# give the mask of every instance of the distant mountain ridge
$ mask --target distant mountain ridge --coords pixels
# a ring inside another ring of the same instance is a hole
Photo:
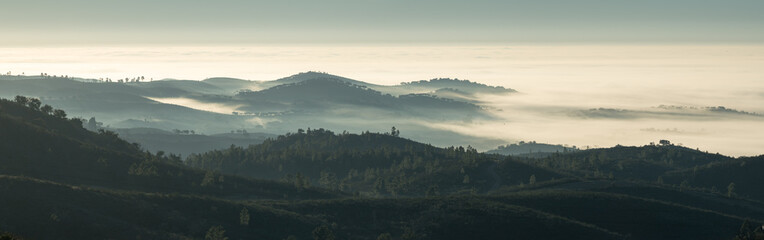
[[[480,93],[494,93],[500,88],[463,80],[441,80],[390,86],[379,85],[321,72],[303,72],[284,78],[268,81],[254,81],[221,77],[210,78],[201,81],[169,80],[146,81],[141,78],[103,81],[65,77],[37,76],[0,76],[0,97],[12,98],[17,95],[38,97],[54,107],[65,109],[70,115],[88,119],[95,116],[108,129],[153,128],[169,131],[173,129],[184,129],[193,130],[201,135],[210,135],[244,129],[252,133],[280,134],[297,128],[320,127],[352,131],[381,130],[396,126],[407,130],[403,133],[418,140],[442,146],[471,144],[483,148],[497,145],[499,141],[491,138],[471,136],[427,123],[456,123],[494,119],[493,109],[485,108],[475,98]],[[157,142],[143,137],[132,138],[148,146]],[[182,146],[176,147],[168,145],[167,149],[189,149]],[[229,141],[228,145],[243,142]]]
[[[292,106],[291,111],[308,109],[298,109],[303,105],[311,110],[318,109],[318,106],[329,104],[343,104],[378,108],[393,111],[402,111],[412,108],[415,114],[424,109],[432,111],[448,112],[457,110],[463,113],[477,114],[481,110],[479,106],[469,103],[435,96],[428,94],[411,94],[401,95],[397,97],[377,91],[368,87],[343,80],[339,78],[313,78],[297,82],[280,85],[259,91],[247,91],[239,92],[236,97],[247,101],[262,102],[277,102]]]
[[[448,78],[434,78],[429,80],[424,80],[409,82],[403,82],[398,86],[408,87],[425,88],[448,89],[453,89],[471,94],[480,93],[491,93],[495,94],[514,93],[518,91],[500,86],[491,86],[484,84],[467,80],[454,79]]]
[[[344,77],[323,72],[311,71],[299,73],[286,77],[271,81],[263,81],[262,83],[268,84],[272,86],[275,86],[283,84],[297,83],[312,79],[335,79],[350,83],[355,85],[359,85],[368,87],[373,86],[379,86],[374,84],[373,84],[348,78]]]
[[[524,142],[526,141],[519,141],[521,142],[499,146],[497,149],[486,151],[486,153],[493,154],[509,155],[530,156],[534,154],[534,153],[538,154],[542,153],[546,154],[557,153],[563,153],[579,151],[578,147],[572,146],[570,147],[561,145],[557,145],[542,143],[538,143],[534,141]]]

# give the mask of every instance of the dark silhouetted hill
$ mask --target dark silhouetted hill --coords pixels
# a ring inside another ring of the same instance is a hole
[[[0,168],[0,174],[25,176],[70,184],[155,192],[209,194],[220,196],[247,196],[257,198],[283,198],[287,193],[293,197],[328,197],[334,194],[304,189],[297,189],[290,185],[274,182],[248,179],[192,169],[182,165],[180,157],[161,153],[154,154],[142,151],[137,145],[131,144],[119,138],[113,132],[103,131],[96,133],[84,129],[80,120],[51,115],[36,109],[13,101],[2,99],[0,103]]]
[[[664,183],[680,185],[683,182],[692,187],[700,187],[713,190],[720,194],[731,197],[744,197],[756,199],[760,201],[764,201],[764,190],[762,190],[762,183],[764,179],[764,156],[756,157],[743,157],[736,159],[731,159],[724,161],[710,163],[696,167],[673,171],[666,173],[663,177]],[[730,185],[733,186],[730,192]]]
[[[555,145],[543,143],[537,143],[534,141],[528,142],[522,141],[517,143],[499,146],[497,149],[486,151],[486,153],[490,154],[513,155],[528,156],[528,154],[541,153],[563,153],[579,151],[579,149],[574,146],[573,147],[569,147],[561,145]]]

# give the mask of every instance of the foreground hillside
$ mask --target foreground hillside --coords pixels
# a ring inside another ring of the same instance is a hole
[[[67,118],[65,111],[52,109],[36,99],[0,100],[0,229],[27,239],[506,239],[731,239],[737,236],[762,236],[757,227],[764,221],[764,203],[747,197],[759,192],[743,182],[756,179],[760,158],[733,158],[672,146],[653,146],[590,150],[557,155],[544,159],[530,159],[478,153],[470,147],[439,148],[399,137],[395,128],[388,133],[337,134],[323,129],[302,131],[272,138],[245,148],[235,146],[189,157],[184,163],[178,156],[147,152],[107,131],[97,133],[83,129],[81,120]],[[742,185],[731,194],[710,191],[706,186],[713,187],[719,174],[731,168],[740,173],[735,180]],[[697,169],[693,183],[674,185],[675,176],[687,177],[689,169]],[[613,166],[614,173],[620,163],[628,174],[601,175],[598,169]],[[642,180],[639,173],[660,175],[662,182]]]
[[[95,133],[84,129],[80,119],[67,119],[63,111],[57,110],[59,114],[51,115],[44,111],[47,105],[40,107],[39,100],[21,97],[14,101],[0,99],[0,154],[0,174],[19,175],[70,184],[154,192],[179,192],[223,196],[237,196],[246,193],[250,197],[282,198],[287,192],[294,197],[311,195],[322,196],[320,192],[307,192],[297,189],[290,185],[231,176],[224,176],[214,172],[192,169],[182,165],[181,160],[178,156],[144,152],[137,146],[120,139],[114,133],[106,131]],[[328,193],[324,196],[333,196]]]

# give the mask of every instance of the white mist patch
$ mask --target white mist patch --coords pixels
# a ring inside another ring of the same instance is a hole
[[[155,98],[147,97],[147,98],[158,102],[186,107],[198,110],[211,112],[230,115],[240,106],[238,105],[231,105],[216,103],[211,103],[203,102],[196,100],[188,98]]]
[[[246,122],[247,122],[254,125],[264,127],[262,128],[267,128],[267,126],[269,123],[280,122],[280,120],[276,119],[268,119],[257,117],[253,117],[251,118],[246,120]]]
[[[730,114],[718,119],[719,112],[704,112],[694,108],[689,111],[699,116],[667,117],[657,117],[649,115],[637,118],[580,118],[569,113],[597,106],[624,108],[638,113],[642,111],[670,111],[649,106],[654,103],[651,94],[645,94],[643,101],[634,103],[617,98],[609,102],[605,101],[600,102],[585,95],[577,96],[573,94],[555,97],[547,94],[543,97],[523,93],[506,96],[485,96],[480,99],[493,109],[501,110],[490,110],[498,119],[494,121],[450,122],[430,122],[429,127],[456,132],[466,135],[502,139],[509,143],[523,140],[574,145],[582,149],[613,146],[617,144],[642,146],[662,139],[666,139],[678,144],[706,151],[736,156],[754,156],[764,153],[764,141],[759,140],[764,132],[764,118]]]

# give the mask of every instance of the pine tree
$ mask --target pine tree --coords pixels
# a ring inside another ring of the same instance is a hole
[[[390,233],[384,233],[380,234],[377,238],[377,240],[392,240],[392,237]]]
[[[218,225],[219,226],[212,226],[207,232],[205,236],[205,240],[228,240],[228,239],[225,235],[225,231],[223,227]]]
[[[312,232],[313,238],[316,240],[334,240],[335,238],[334,234],[326,225],[322,225],[322,226],[315,228]]]
[[[727,194],[728,198],[730,198],[736,194],[734,192],[735,188],[735,184],[732,182],[728,185],[727,190],[728,190]]]
[[[249,225],[250,217],[248,210],[245,206],[241,211],[240,214],[240,224],[243,225]]]

